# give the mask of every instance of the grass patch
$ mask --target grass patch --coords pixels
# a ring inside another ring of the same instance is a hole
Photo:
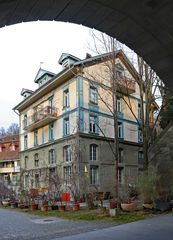
[[[93,221],[99,221],[113,223],[123,224],[132,222],[145,219],[146,218],[154,215],[152,211],[145,211],[127,212],[123,212],[121,211],[118,215],[114,217],[110,217],[107,209],[105,212],[101,212],[100,209],[96,209],[92,210],[84,209],[77,211],[67,210],[64,212],[60,212],[57,210],[52,210],[45,212],[44,212],[40,210],[32,211],[29,209],[21,209],[15,208],[17,209],[12,209],[9,207],[5,207],[1,206],[4,208],[9,209],[16,211],[24,212],[38,216],[43,217],[56,217],[64,219],[73,220]]]

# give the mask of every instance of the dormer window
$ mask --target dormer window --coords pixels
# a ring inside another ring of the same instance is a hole
[[[64,68],[67,68],[69,65],[68,58],[67,60],[62,63],[64,64],[62,64]]]
[[[66,53],[62,53],[62,54],[58,62],[61,66],[62,65],[63,68],[66,68],[74,64],[75,62],[80,61],[80,59],[70,54]]]
[[[36,76],[34,82],[38,83],[39,87],[41,87],[43,85],[55,76],[55,74],[46,70],[40,68],[39,71],[38,71]]]

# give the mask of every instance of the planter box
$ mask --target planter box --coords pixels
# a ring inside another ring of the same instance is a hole
[[[66,205],[59,205],[58,208],[59,211],[64,212],[66,208]]]
[[[10,206],[10,202],[6,200],[3,200],[2,203],[2,205],[6,207]]]
[[[38,204],[32,203],[31,203],[30,207],[31,211],[34,211],[38,209]]]
[[[75,211],[81,210],[80,209],[80,204],[79,203],[75,203],[72,205],[72,209]]]
[[[48,211],[48,205],[42,205],[41,207],[41,211]]]
[[[121,208],[124,212],[125,211],[129,212],[137,210],[137,203],[136,202],[132,202],[130,203],[121,203]]]
[[[143,206],[144,209],[149,209],[150,210],[154,209],[154,207],[153,203],[144,203]]]

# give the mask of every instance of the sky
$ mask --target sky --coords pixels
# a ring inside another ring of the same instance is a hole
[[[42,68],[58,74],[62,67],[58,63],[59,58],[63,52],[71,54],[82,59],[85,59],[86,52],[90,52],[88,48],[88,43],[90,38],[89,29],[80,25],[51,21],[52,22],[38,21],[37,22],[23,23],[13,25],[0,28],[0,81],[1,85],[0,98],[0,127],[4,127],[6,129],[13,123],[19,123],[18,115],[11,109],[24,99],[20,94],[23,87],[32,90],[37,90],[37,84],[33,81],[40,67],[40,62]]]

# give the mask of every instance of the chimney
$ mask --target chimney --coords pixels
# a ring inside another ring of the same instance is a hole
[[[91,54],[87,53],[86,54],[85,60],[86,59],[91,58],[93,56]]]

